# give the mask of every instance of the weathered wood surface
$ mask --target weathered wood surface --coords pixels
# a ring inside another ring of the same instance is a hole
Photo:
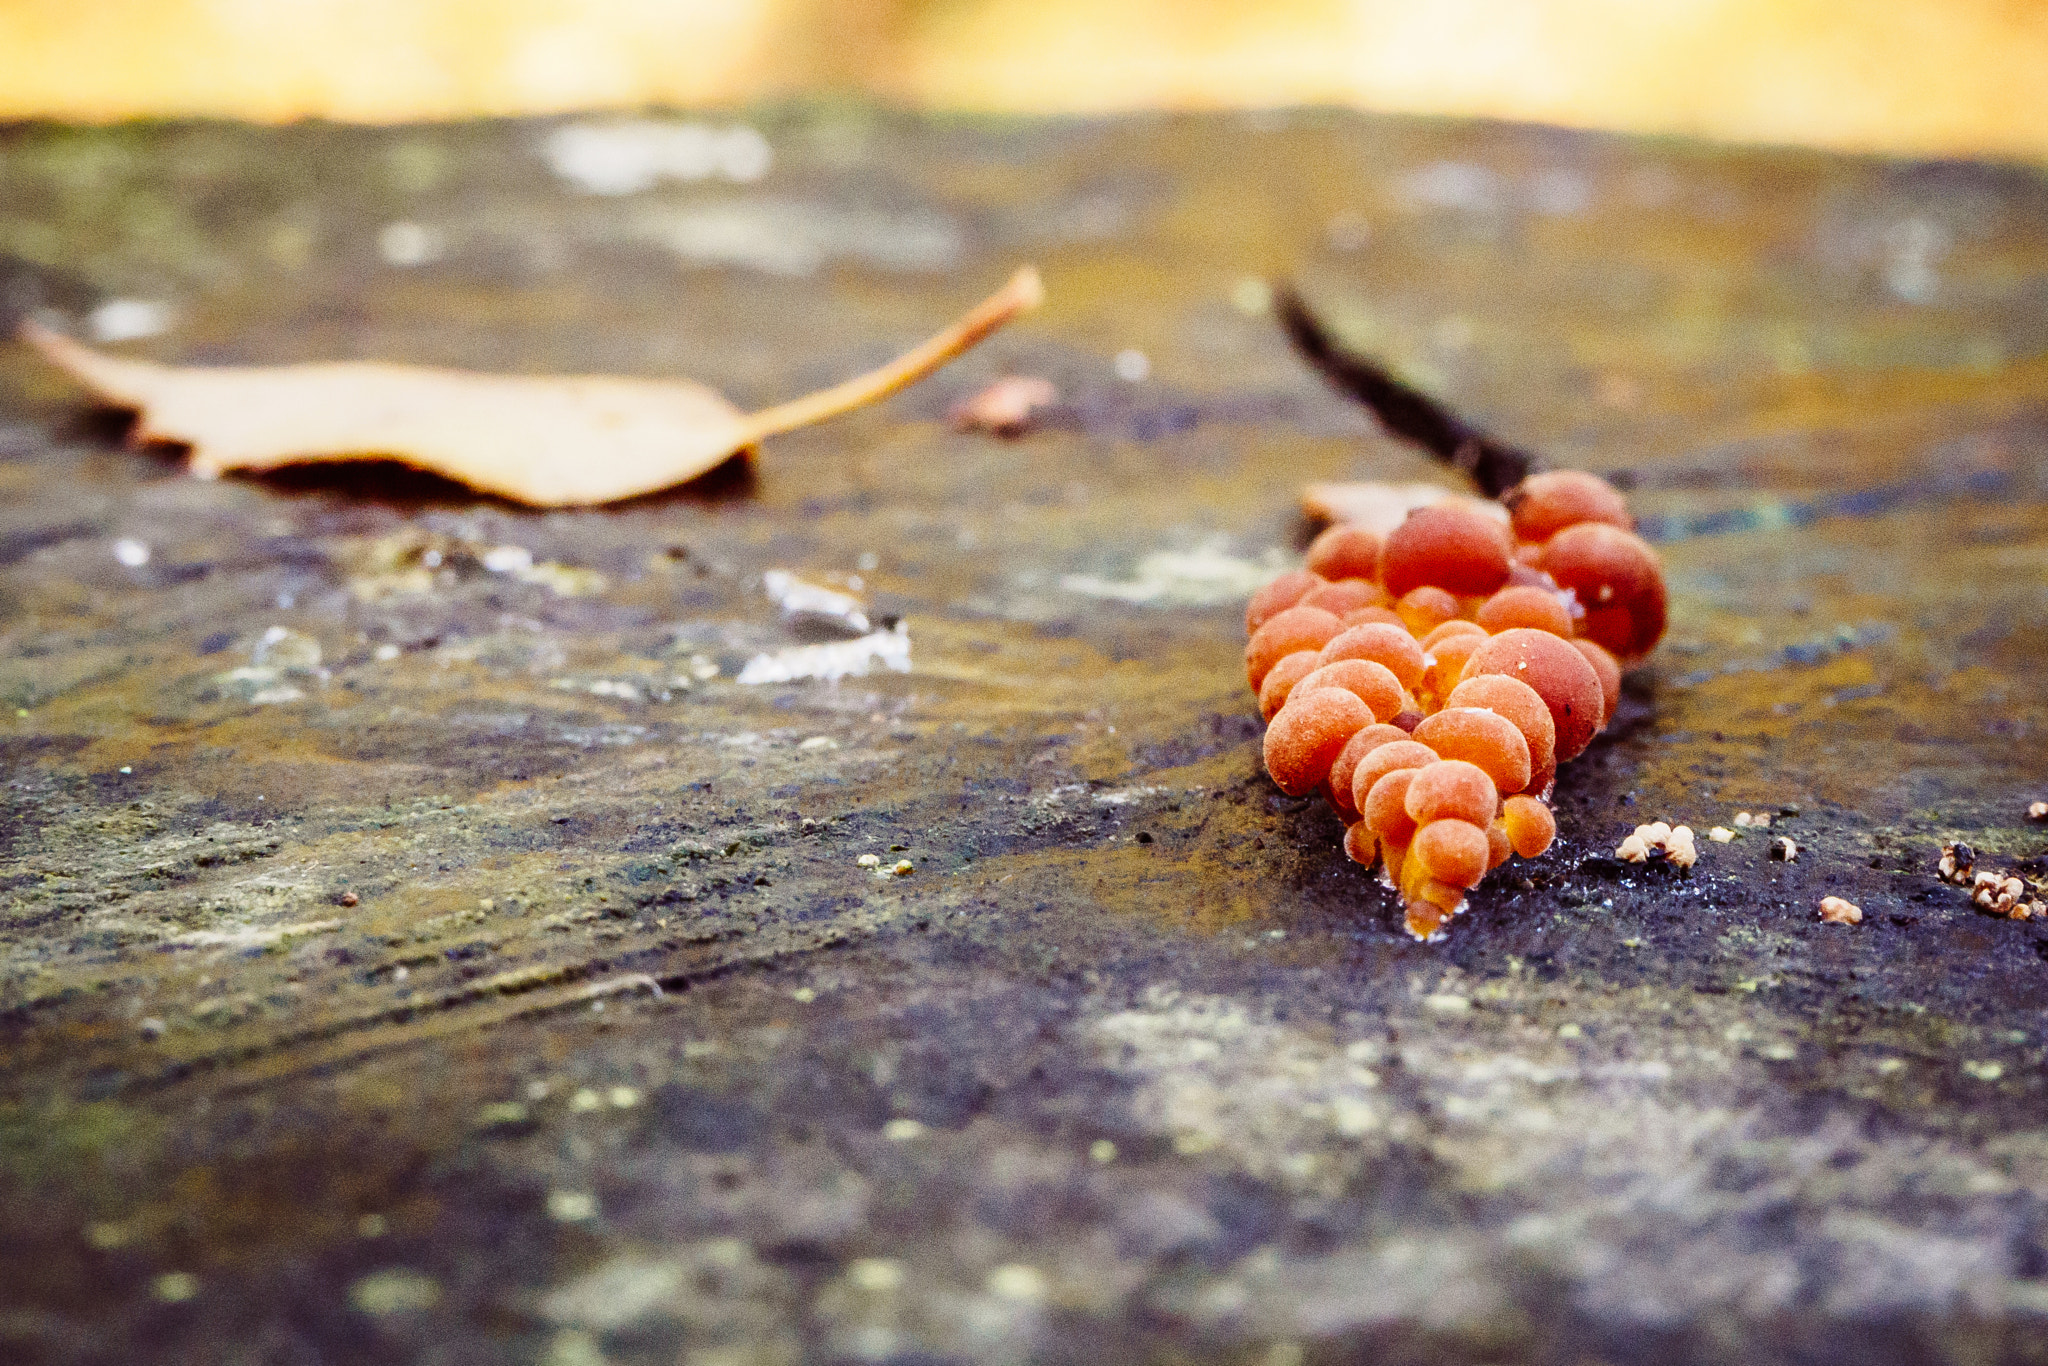
[[[111,441],[22,347],[0,352],[0,1339],[18,1362],[1225,1361],[2048,1360],[2048,930],[1979,916],[1931,870],[1945,838],[2017,860],[2048,844],[2024,807],[2048,794],[2048,184],[2037,174],[1316,115],[1044,125],[911,124],[849,110],[766,120],[777,163],[760,183],[579,196],[549,173],[537,125],[371,131],[194,127],[0,132],[1,307],[168,299],[176,325],[133,351],[180,362],[373,357],[480,368],[693,375],[748,404],[881,360],[1026,258],[1045,268],[1048,306],[945,375],[873,412],[770,443],[755,476],[601,512],[530,514],[385,470],[204,483]],[[1283,269],[1363,345],[1503,434],[1569,463],[1627,475],[1668,560],[1675,630],[1629,688],[1625,719],[1562,779],[1560,848],[1482,893],[1446,946],[1409,944],[1321,804],[1280,800],[1259,773],[1234,574],[1293,553],[1303,480],[1424,473],[1294,361],[1245,278]],[[914,667],[826,684],[740,685],[745,661],[798,640],[762,591],[767,570],[863,576],[870,612],[903,618]],[[1709,845],[1689,879],[1601,858],[1635,821],[1790,809],[1798,862],[1768,862],[1761,838]],[[1005,369],[1051,376],[1067,397],[1051,428],[1011,445],[946,429],[945,406]],[[1817,923],[1824,893],[1863,905],[1858,929]],[[1147,380],[1116,377],[1124,348],[1150,357]]]

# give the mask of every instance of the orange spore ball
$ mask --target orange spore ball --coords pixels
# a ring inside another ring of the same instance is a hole
[[[1465,760],[1486,772],[1498,793],[1517,793],[1527,788],[1532,775],[1532,760],[1527,742],[1521,731],[1506,718],[1488,709],[1458,707],[1444,709],[1426,718],[1413,733],[1415,741],[1426,744],[1445,760]]]
[[[1254,592],[1248,604],[1246,614],[1246,631],[1249,636],[1274,615],[1294,605],[1307,593],[1321,584],[1322,580],[1317,575],[1305,570],[1287,572]]]
[[[1420,826],[1410,848],[1410,856],[1419,862],[1431,878],[1459,888],[1476,887],[1489,869],[1490,844],[1485,828],[1463,820],[1444,819]]]
[[[1527,684],[1516,678],[1499,675],[1484,675],[1465,679],[1453,689],[1446,700],[1447,708],[1482,708],[1500,715],[1520,731],[1528,747],[1533,783],[1539,775],[1555,770],[1555,724],[1543,699]]]
[[[1396,887],[1412,913],[1417,905],[1433,906],[1444,918],[1464,910],[1466,889],[1430,876],[1411,846]]]
[[[1373,605],[1354,609],[1341,615],[1342,624],[1348,629],[1359,625],[1381,623],[1391,625],[1405,632],[1406,627],[1400,616],[1387,605]]]
[[[1354,808],[1364,813],[1367,798],[1380,779],[1390,772],[1419,769],[1438,760],[1435,750],[1404,737],[1375,746],[1356,761],[1352,779],[1353,785],[1352,801]]]
[[[1336,615],[1319,608],[1295,606],[1277,612],[1255,630],[1246,646],[1245,657],[1248,680],[1255,691],[1260,688],[1268,671],[1284,656],[1302,650],[1319,650],[1341,631]]]
[[[1327,579],[1376,578],[1381,547],[1380,537],[1366,528],[1340,523],[1328,527],[1311,542],[1306,554],[1306,569]]]
[[[1546,804],[1530,796],[1514,796],[1507,799],[1503,809],[1503,826],[1515,853],[1526,858],[1538,857],[1548,850],[1556,835],[1555,816]]]
[[[1400,883],[1400,875],[1405,864],[1407,845],[1402,842],[1386,840],[1383,836],[1380,840],[1381,870],[1381,881],[1387,887],[1398,890]]]
[[[1505,863],[1514,851],[1504,821],[1498,817],[1486,829],[1489,844],[1488,867],[1489,871]]]
[[[1316,586],[1304,595],[1299,604],[1323,608],[1340,617],[1364,607],[1383,607],[1391,600],[1378,585],[1362,579],[1349,579]]]
[[[1364,821],[1360,819],[1347,826],[1344,842],[1344,850],[1347,856],[1359,864],[1369,867],[1377,860],[1379,852],[1378,841]]]
[[[1619,702],[1621,682],[1621,670],[1613,655],[1594,641],[1575,638],[1572,643],[1592,666],[1601,683],[1605,707],[1604,714],[1609,720],[1614,716]]]
[[[1496,787],[1487,772],[1467,760],[1441,760],[1416,771],[1405,797],[1406,813],[1420,826],[1439,819],[1460,819],[1484,828],[1493,819],[1500,804]]]
[[[1634,533],[1603,523],[1582,523],[1562,529],[1545,544],[1538,565],[1562,587],[1573,592],[1588,614],[1581,633],[1610,651],[1620,660],[1633,660],[1648,654],[1666,628],[1666,593],[1656,553]]]
[[[1442,936],[1442,924],[1448,917],[1448,911],[1429,900],[1419,898],[1408,900],[1404,909],[1404,929],[1413,939],[1426,942]]]
[[[1379,723],[1365,727],[1353,735],[1332,765],[1327,781],[1327,794],[1334,807],[1348,816],[1355,815],[1357,810],[1353,787],[1357,766],[1368,753],[1382,745],[1407,739],[1407,732],[1389,724]]]
[[[1419,636],[1459,616],[1460,606],[1457,598],[1447,590],[1431,585],[1426,585],[1410,590],[1395,603],[1394,610],[1404,626]]]
[[[1425,652],[1431,651],[1438,642],[1456,635],[1469,635],[1483,637],[1490,633],[1489,629],[1473,620],[1454,619],[1443,622],[1421,637],[1420,644]]]
[[[1569,609],[1558,595],[1538,587],[1510,585],[1497,592],[1478,609],[1475,620],[1490,633],[1517,628],[1542,629],[1566,638],[1573,634],[1573,618]]]
[[[1605,720],[1604,696],[1593,668],[1573,644],[1545,631],[1517,628],[1488,638],[1466,661],[1466,678],[1497,674],[1520,680],[1536,691],[1550,712],[1556,730],[1555,751],[1557,762],[1565,762],[1581,753]]]
[[[1506,582],[1512,559],[1512,541],[1507,527],[1493,517],[1467,504],[1447,502],[1416,509],[1388,536],[1380,557],[1380,579],[1396,598],[1422,585],[1436,586],[1457,594],[1490,594]]]
[[[1439,641],[1429,652],[1430,661],[1425,676],[1424,686],[1433,702],[1440,704],[1461,680],[1469,658],[1489,638],[1483,632],[1474,634],[1457,634]]]
[[[1265,734],[1263,750],[1268,773],[1283,792],[1295,797],[1311,792],[1328,776],[1331,766],[1353,734],[1375,721],[1367,705],[1353,694],[1341,688],[1323,688],[1303,694],[1297,691],[1274,717]]]
[[[1282,657],[1267,673],[1259,688],[1259,703],[1263,719],[1269,722],[1285,703],[1295,686],[1319,667],[1320,657],[1318,651],[1300,650]]]
[[[1603,523],[1631,531],[1635,524],[1622,494],[1604,479],[1582,471],[1550,471],[1532,475],[1502,495],[1501,502],[1509,509],[1513,530],[1520,541],[1541,543],[1569,526],[1584,523]]]
[[[1413,778],[1422,770],[1403,768],[1384,774],[1374,783],[1359,807],[1361,817],[1384,845],[1399,845],[1405,848],[1415,832],[1416,823],[1406,810],[1406,800]]]
[[[1358,696],[1374,712],[1374,719],[1393,716],[1401,710],[1403,689],[1391,671],[1375,661],[1352,658],[1323,664],[1296,685],[1298,690],[1332,687],[1344,688]]]
[[[1323,663],[1332,663],[1346,659],[1362,659],[1379,663],[1391,672],[1403,688],[1412,689],[1422,681],[1426,667],[1423,650],[1405,628],[1398,624],[1372,622],[1346,628],[1322,647]]]

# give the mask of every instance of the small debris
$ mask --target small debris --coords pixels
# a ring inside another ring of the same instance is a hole
[[[152,1283],[151,1289],[153,1297],[163,1303],[182,1303],[195,1297],[200,1289],[197,1277],[187,1272],[167,1272],[156,1277]]]
[[[338,904],[345,908],[352,908],[359,904],[359,898],[355,892],[343,892],[338,899]]]
[[[1936,871],[1943,880],[1969,889],[1973,904],[1990,913],[2018,920],[2048,917],[2048,905],[2029,894],[2032,889],[2026,879],[2011,873],[1976,868],[1974,850],[1967,843],[1955,842],[1944,846]]]
[[[548,1216],[557,1222],[568,1223],[583,1222],[594,1218],[597,1212],[595,1197],[585,1192],[562,1190],[549,1192],[546,1204]]]
[[[2048,908],[2027,895],[2030,889],[2026,881],[2019,876],[1988,871],[1977,871],[1972,878],[1971,889],[1973,904],[1991,913],[2018,920],[2025,920],[2048,913]]]
[[[2048,801],[2034,801],[2027,807],[2027,815],[2029,819],[2036,821],[2048,821]]]
[[[103,1221],[89,1224],[85,1227],[84,1236],[87,1243],[96,1250],[111,1251],[124,1247],[134,1241],[135,1231],[131,1226],[117,1222]]]
[[[872,869],[877,868],[880,863],[879,856],[869,853],[860,855],[856,860],[857,866]]]
[[[512,1128],[525,1125],[529,1119],[529,1112],[525,1104],[515,1101],[498,1101],[481,1106],[476,1116],[475,1127],[482,1129]]]
[[[1717,843],[1729,843],[1738,838],[1737,831],[1718,825],[1711,828],[1708,834],[1710,839]]]
[[[884,1294],[900,1289],[904,1279],[904,1273],[900,1262],[882,1258],[859,1258],[848,1265],[847,1280],[857,1288],[868,1293]]]
[[[92,309],[86,320],[87,330],[94,340],[103,343],[115,343],[157,336],[168,330],[172,322],[172,311],[167,304],[157,301],[128,298],[114,298]]]
[[[893,1142],[908,1142],[924,1137],[928,1131],[925,1125],[914,1119],[906,1118],[897,1118],[888,1121],[882,1128],[882,1136],[887,1140]]]
[[[1986,1082],[1994,1082],[2003,1077],[2003,1068],[2001,1063],[1991,1060],[1965,1061],[1962,1065],[1964,1071],[1975,1079]]]
[[[1679,869],[1690,869],[1698,859],[1695,835],[1689,827],[1682,825],[1674,827],[1662,820],[1639,826],[1619,844],[1614,856],[1626,862],[1645,863],[1656,853]]]
[[[1014,1263],[997,1267],[988,1276],[985,1285],[990,1294],[1002,1299],[1030,1303],[1042,1300],[1047,1292],[1047,1282],[1044,1274],[1034,1267]]]
[[[401,1313],[422,1311],[433,1308],[440,1300],[441,1291],[437,1282],[431,1278],[406,1268],[389,1268],[368,1274],[352,1284],[349,1291],[350,1304],[359,1311],[380,1318]]]
[[[1765,812],[1753,813],[1746,811],[1738,811],[1733,820],[1733,824],[1738,828],[1769,828],[1773,820],[1772,814]]]
[[[1113,1141],[1106,1139],[1096,1139],[1090,1146],[1089,1155],[1092,1162],[1105,1165],[1114,1162],[1119,1154],[1119,1149]]]
[[[866,634],[873,628],[863,602],[855,594],[804,579],[787,570],[771,569],[763,575],[763,591],[781,610],[784,624],[790,627],[830,630],[848,638]]]
[[[909,876],[914,870],[914,866],[910,860],[902,859],[892,866],[891,872],[897,876]]]
[[[1842,898],[1834,896],[1827,896],[1822,899],[1819,906],[1820,917],[1824,922],[1848,925],[1860,924],[1863,918],[1863,913],[1860,907]]]
[[[954,429],[963,432],[980,431],[1007,438],[1023,435],[1034,425],[1033,415],[1036,410],[1057,403],[1059,396],[1057,387],[1041,377],[1012,375],[999,379],[975,395],[956,405],[949,413],[949,420]]]
[[[1955,842],[1944,846],[1938,865],[1939,876],[1945,881],[1966,886],[1970,884],[1974,867],[1974,850],[1967,843]]]
[[[1781,836],[1774,839],[1770,846],[1769,856],[1774,861],[1789,863],[1796,861],[1800,850],[1794,840]]]
[[[130,568],[139,568],[147,565],[151,557],[151,547],[145,543],[135,539],[125,538],[116,541],[113,546],[113,556],[122,566]]]

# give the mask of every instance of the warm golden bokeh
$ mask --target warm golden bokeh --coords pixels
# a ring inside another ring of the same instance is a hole
[[[927,109],[1045,112],[1331,103],[1374,109],[1504,117],[1732,139],[2048,161],[2048,7],[2022,0],[1358,0],[772,0],[92,0],[0,0],[0,115],[98,120],[144,115],[219,115],[271,120],[308,116],[381,121],[647,105],[726,105],[819,92],[856,92]]]

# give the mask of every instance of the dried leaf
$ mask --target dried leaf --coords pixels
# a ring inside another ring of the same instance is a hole
[[[875,371],[785,404],[747,415],[710,388],[693,383],[598,376],[525,377],[365,362],[264,367],[178,368],[108,356],[31,322],[21,326],[22,338],[104,401],[141,411],[135,439],[189,443],[191,470],[202,477],[315,462],[387,457],[487,492],[537,506],[587,506],[649,493],[693,479],[770,436],[819,422],[886,396],[932,372],[1041,300],[1037,272],[1025,266],[999,291],[937,336]]]
[[[1433,483],[1321,482],[1304,485],[1301,501],[1304,514],[1316,523],[1343,523],[1359,526],[1383,537],[1401,525],[1411,511],[1449,500],[1460,501],[1505,521],[1508,513],[1496,503],[1484,503]]]

